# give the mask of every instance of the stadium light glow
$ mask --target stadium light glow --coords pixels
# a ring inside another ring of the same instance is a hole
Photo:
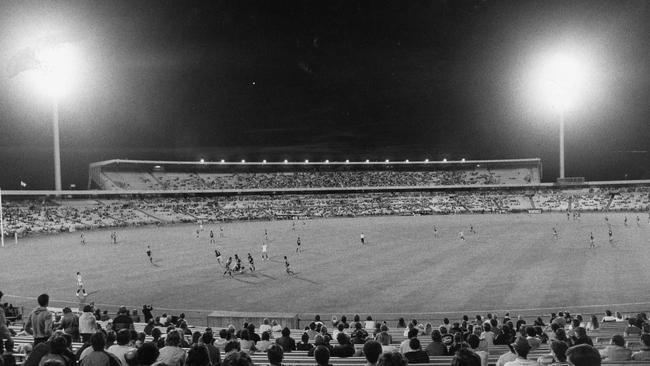
[[[369,163],[370,162],[369,159],[365,159],[367,160],[364,162]]]
[[[223,160],[222,158],[220,162],[222,163],[220,164],[222,164],[226,163],[225,162],[224,158]]]
[[[309,162],[309,161],[307,158],[305,161],[305,164],[308,164]]]
[[[241,161],[242,164],[246,163],[246,162],[243,158]]]
[[[463,158],[462,157],[461,162],[465,162],[466,160],[467,159]]]
[[[50,97],[57,98],[61,98],[70,92],[73,88],[78,78],[78,71],[82,60],[81,53],[77,47],[71,43],[60,43],[54,45],[41,48],[36,50],[35,55],[36,61],[39,66],[36,70],[40,77],[39,88],[47,93]]]
[[[347,158],[345,161],[346,164],[349,164],[349,160]]]
[[[445,158],[444,157],[443,162],[447,162],[447,159]]]
[[[267,162],[267,160],[265,159],[261,162],[264,164],[268,163]]]
[[[390,162],[388,158],[387,160],[386,158],[385,163],[389,163]]]
[[[205,162],[205,161],[202,157],[200,160],[201,165],[202,164],[206,163]]]
[[[425,159],[424,162],[427,163],[429,162],[429,159]]]
[[[409,159],[406,159],[405,162],[408,163],[410,162]]]
[[[560,133],[559,138],[559,178],[565,178],[564,137],[565,112],[576,107],[579,102],[589,92],[589,88],[595,88],[589,84],[589,76],[594,74],[588,62],[588,57],[578,57],[578,51],[569,53],[552,53],[540,58],[538,65],[534,71],[534,85],[537,102],[542,101],[559,114]]]
[[[329,164],[330,161],[329,160],[325,160],[325,163],[328,164]]]

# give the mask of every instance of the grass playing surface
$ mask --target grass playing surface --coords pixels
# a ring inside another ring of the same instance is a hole
[[[110,231],[85,232],[87,246],[80,245],[79,233],[42,236],[20,239],[17,246],[11,239],[0,253],[0,289],[6,294],[3,300],[24,306],[28,312],[41,292],[49,292],[52,306],[76,305],[76,271],[82,272],[89,300],[110,311],[121,304],[140,309],[143,303],[153,304],[158,315],[165,309],[187,310],[194,319],[202,319],[211,310],[335,313],[339,314],[456,312],[519,309],[566,308],[604,304],[627,304],[634,309],[648,309],[649,294],[650,224],[645,213],[637,226],[636,213],[628,214],[628,227],[624,226],[622,212],[608,215],[614,238],[613,244],[608,241],[605,213],[586,213],[578,220],[568,220],[565,214],[452,215],[444,216],[339,218],[298,221],[293,230],[291,221],[223,223],[224,237],[219,237],[219,225],[207,225],[196,239],[197,224],[117,229],[118,245],[110,245]],[[258,271],[225,278],[213,252],[217,246],[223,254],[222,263],[237,252],[247,268],[246,253],[251,252]],[[261,261],[261,248],[265,228],[268,232],[270,261]],[[283,255],[288,256],[294,276],[284,273]],[[147,244],[152,248],[154,264],[150,264],[145,253]],[[295,252],[297,235],[301,238],[303,251],[300,255]],[[589,232],[594,234],[597,249],[589,249]],[[209,229],[215,232],[216,244],[210,244]],[[360,232],[365,232],[367,245],[360,244]],[[553,238],[552,227],[559,231],[559,240]],[[465,241],[460,240],[459,231],[464,231]],[[594,307],[593,312],[602,312],[604,308]],[[433,233],[434,224],[438,230],[438,238]],[[478,233],[469,233],[471,224]]]

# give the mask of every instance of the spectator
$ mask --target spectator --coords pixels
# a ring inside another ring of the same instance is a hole
[[[487,366],[488,364],[488,352],[479,349],[480,343],[480,339],[476,334],[472,334],[467,337],[467,342],[471,350],[480,357],[482,366]]]
[[[638,325],[640,321],[636,318],[629,318],[627,327],[624,332],[624,336],[626,337],[631,336],[639,336],[643,333],[641,329]]]
[[[601,322],[615,322],[617,321],[617,317],[613,316],[611,311],[610,310],[606,310],[605,313],[606,315],[602,318]]]
[[[492,345],[494,345],[494,341],[495,335],[493,331],[492,333],[492,327],[490,323],[487,322],[483,324],[483,331],[479,336],[480,339],[484,340],[486,344],[488,347]]]
[[[442,356],[447,355],[447,348],[442,342],[442,336],[439,330],[433,330],[431,336],[432,342],[430,342],[425,349],[425,350],[429,356]]]
[[[69,306],[62,309],[63,314],[58,329],[62,329],[66,333],[71,335],[73,341],[78,342],[80,338],[79,327],[79,319],[77,315],[73,314]]]
[[[382,329],[386,329],[386,331],[382,331],[375,336],[375,341],[377,341],[382,347],[383,353],[396,351],[395,347],[391,345],[392,341],[392,337],[391,336],[387,331],[387,327],[384,325],[382,325]]]
[[[650,334],[645,333],[643,334],[642,334],[640,339],[642,344],[641,350],[632,354],[631,359],[637,361],[650,361]],[[6,363],[5,366],[7,366]]]
[[[375,328],[375,322],[372,317],[371,315],[367,316],[364,326],[365,330],[370,331],[374,330]]]
[[[113,331],[117,332],[122,329],[135,330],[132,318],[130,316],[128,311],[126,307],[123,306],[119,308],[117,315],[113,320]]]
[[[7,321],[5,315],[5,310],[2,304],[0,302],[0,340],[5,339],[11,339],[11,333],[8,328],[7,325]],[[2,299],[3,293],[4,292],[0,291],[0,300]]]
[[[214,344],[214,340],[213,333],[207,331],[202,334],[201,338],[201,342],[206,348],[208,355],[209,361],[211,366],[220,366],[221,363],[220,358],[220,352],[218,348]]]
[[[566,351],[570,347],[564,342],[554,340],[551,341],[550,350],[551,351],[549,354],[538,357],[537,361],[541,366],[549,365],[553,365],[558,363],[562,364],[566,363]]]
[[[368,335],[367,331],[366,330],[362,328],[362,324],[359,322],[355,322],[354,325],[354,329],[351,335],[351,340],[352,344],[364,344]]]
[[[134,323],[140,323],[141,321],[141,319],[138,313],[137,309],[133,309],[131,313],[131,318]]]
[[[607,361],[624,361],[631,360],[632,351],[625,347],[625,341],[622,335],[613,335],[611,340],[611,344],[604,349],[600,351],[601,358]]]
[[[573,341],[573,345],[586,344],[593,346],[593,342],[591,338],[587,336],[587,334],[586,329],[582,327],[579,327],[575,329],[575,335],[572,340]]]
[[[282,336],[276,339],[276,344],[280,345],[282,348],[284,352],[290,352],[296,349],[296,345],[294,339],[290,337],[290,331],[288,327],[284,327],[281,332]]]
[[[521,336],[516,339],[515,343],[511,344],[511,348],[516,355],[515,359],[505,363],[504,366],[536,366],[537,362],[533,360],[528,360],[527,357],[531,349],[530,345],[527,339]]]
[[[465,348],[460,348],[456,353],[452,359],[451,364],[453,366],[481,366],[481,360],[479,356],[475,353],[470,350]]]
[[[234,351],[225,356],[223,361],[222,366],[255,366],[252,361],[250,357],[247,353],[239,351]]]
[[[122,329],[116,333],[116,338],[117,344],[111,346],[106,350],[116,356],[120,361],[122,366],[128,366],[125,358],[125,354],[134,349],[129,346],[130,340],[130,332],[126,329]]]
[[[383,352],[382,345],[378,342],[373,340],[369,340],[364,344],[362,352],[366,360],[366,366],[376,366],[379,357]]]
[[[397,324],[396,328],[405,328],[407,327],[405,323],[405,319],[402,317],[401,316],[398,320],[398,324]]]
[[[106,342],[104,334],[100,332],[97,332],[92,335],[90,339],[91,347],[91,351],[87,353],[87,355],[80,360],[79,366],[120,366],[121,364],[119,360],[113,355],[104,351]]]
[[[535,329],[531,326],[526,326],[525,328],[526,340],[527,340],[529,344],[531,349],[529,350],[533,351],[537,349],[541,346],[541,341],[537,336]]]
[[[195,344],[190,347],[187,353],[186,364],[188,366],[211,366],[210,360],[207,349],[204,345]]]
[[[58,361],[62,362],[66,366],[72,366],[76,364],[74,358],[65,355],[67,349],[66,340],[61,336],[54,336],[49,342],[49,352],[42,357],[38,363],[39,366],[41,366],[51,361]]]
[[[330,353],[329,349],[325,346],[321,345],[315,347],[314,356],[317,366],[332,366],[329,362],[330,357]]]
[[[159,350],[159,355],[156,362],[161,362],[169,366],[183,366],[185,362],[186,355],[184,350],[179,346],[181,343],[181,336],[178,331],[174,330],[168,333],[165,342],[165,346]]]
[[[272,321],[272,326],[271,331],[275,333],[282,332],[283,330],[282,326],[278,324],[279,323],[275,320]]]
[[[224,347],[224,350],[225,354],[224,358],[229,354],[233,352],[241,352],[240,343],[236,340],[232,339],[227,341]]]
[[[269,362],[270,366],[282,366],[283,354],[284,354],[283,347],[280,345],[276,344],[270,346],[267,351],[267,355]]]
[[[307,329],[306,334],[308,334],[308,338],[313,339],[317,333],[318,335],[319,333],[320,332],[316,331],[316,323],[314,322],[310,322]]]
[[[408,361],[404,355],[398,352],[392,352],[390,353],[384,353],[378,358],[377,366],[404,366],[408,365]]]
[[[82,342],[88,342],[91,335],[97,331],[96,319],[92,312],[92,307],[89,305],[85,305],[82,313],[78,320],[79,324],[79,330]]]
[[[404,354],[407,359],[409,363],[429,363],[430,361],[429,356],[426,352],[421,349],[420,341],[416,338],[412,338],[409,342],[409,346],[410,350]]]
[[[331,352],[331,357],[352,357],[355,353],[355,348],[351,343],[348,336],[344,333],[340,332],[337,336],[338,345],[334,346]]]
[[[261,332],[262,333],[267,331],[269,332],[273,331],[271,329],[270,321],[268,318],[264,318],[263,320],[263,324],[259,326],[259,332]]]
[[[407,335],[407,339],[401,342],[400,346],[399,347],[399,352],[403,354],[410,351],[409,344],[410,346],[410,339],[415,338],[416,338],[418,333],[418,329],[416,328],[410,328],[408,331]],[[409,326],[412,326],[412,323],[410,323]]]
[[[40,343],[46,342],[52,334],[53,325],[52,318],[52,313],[46,308],[49,304],[49,296],[46,294],[40,294],[37,299],[39,306],[30,313],[25,324],[25,331],[34,337],[34,346]]]
[[[301,336],[301,341],[297,343],[296,348],[296,350],[301,351],[308,351],[313,348],[313,345],[309,343],[310,335],[306,332]],[[314,326],[315,328],[315,323]]]
[[[257,341],[256,347],[259,351],[266,352],[268,348],[271,344],[273,344],[270,340],[270,331],[264,331],[262,334],[261,339],[258,343]]]
[[[586,325],[586,330],[596,330],[600,328],[599,322],[597,317],[596,315],[592,315],[591,317],[591,321]]]
[[[13,354],[14,350],[14,342],[12,338],[8,339],[4,342],[4,351],[2,351],[2,343],[0,340],[0,352],[2,352],[2,359],[4,366],[16,366],[16,362],[15,358]]]
[[[143,343],[142,347],[137,350],[136,354],[136,358],[138,366],[149,366],[156,362],[159,355],[158,347],[152,342]]]
[[[147,304],[143,305],[142,312],[144,316],[144,321],[145,323],[149,323],[150,320],[153,320],[153,314],[152,316],[153,307],[150,305],[145,305]]]
[[[567,349],[566,353],[567,357],[567,361],[573,366],[601,366],[601,356],[598,351],[592,346],[585,344],[580,345],[574,346]]]
[[[254,341],[252,341],[248,329],[243,329],[240,334],[240,346],[242,351],[252,354],[253,353],[257,350]]]

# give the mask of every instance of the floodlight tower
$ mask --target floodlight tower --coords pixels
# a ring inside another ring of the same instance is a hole
[[[61,174],[60,141],[59,134],[59,101],[70,89],[74,81],[74,77],[76,73],[79,59],[76,48],[71,43],[60,43],[37,51],[36,56],[36,60],[38,63],[38,70],[42,77],[42,88],[51,100],[51,116],[53,128],[54,159],[55,191],[62,191]]]
[[[560,131],[559,136],[559,179],[565,178],[565,116],[567,109],[574,105],[579,92],[579,88],[583,85],[584,74],[583,69],[574,58],[563,54],[558,54],[551,57],[546,63],[542,72],[541,78],[543,83],[543,92],[548,103],[558,112],[559,116]]]

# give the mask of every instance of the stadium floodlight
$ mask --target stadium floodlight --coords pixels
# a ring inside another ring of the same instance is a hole
[[[369,163],[370,162],[369,159],[365,159],[367,160],[364,162]]]
[[[443,162],[447,162],[447,159],[445,158],[444,157]]]
[[[390,162],[388,158],[387,160],[386,158],[385,163],[389,163]]]
[[[220,164],[222,164],[226,163],[225,162],[224,158],[223,160],[222,158],[220,162],[222,163]]]
[[[329,164],[330,161],[327,159],[325,161],[326,164]]]
[[[308,164],[309,162],[309,161],[307,158],[305,161],[305,164]]]
[[[204,164],[205,162],[204,158],[201,158],[200,161],[201,164]]]
[[[427,163],[429,162],[429,159],[425,159],[424,162]]]
[[[245,159],[242,159],[241,162],[242,164],[246,163]]]
[[[284,164],[288,164],[288,160],[286,158],[283,162]]]
[[[347,164],[349,164],[349,159],[346,159],[345,162]]]
[[[409,159],[406,159],[405,162],[408,163],[410,162]]]
[[[466,160],[467,159],[463,158],[462,157],[461,162],[465,162]]]
[[[560,133],[559,138],[559,164],[559,174],[560,178],[565,178],[564,136],[565,112],[577,104],[578,99],[587,92],[587,85],[588,65],[585,61],[580,61],[574,56],[567,54],[557,53],[543,58],[540,62],[536,75],[535,88],[537,89],[538,99],[542,100],[559,114]]]
[[[267,162],[267,160],[265,159],[261,162],[264,164],[268,163]]]

